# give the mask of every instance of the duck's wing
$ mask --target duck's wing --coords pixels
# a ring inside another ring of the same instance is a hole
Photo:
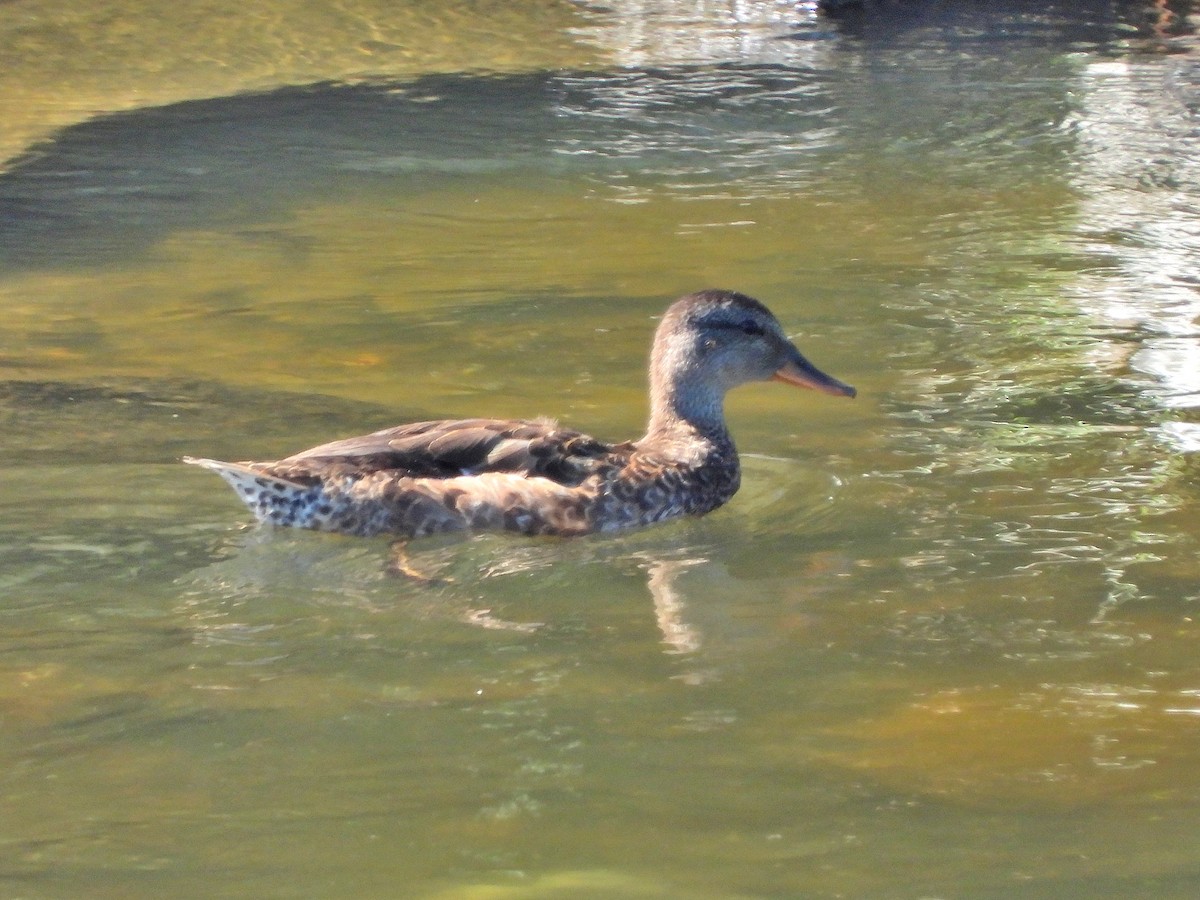
[[[412,477],[445,478],[489,472],[506,472],[544,477],[569,486],[580,482],[611,456],[621,457],[628,445],[612,445],[570,429],[561,429],[552,421],[465,419],[413,423],[321,445],[278,462],[272,466],[273,471],[315,474],[321,469],[359,475],[382,470],[399,470]]]

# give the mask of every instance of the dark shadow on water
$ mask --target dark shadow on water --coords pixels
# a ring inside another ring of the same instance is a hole
[[[0,178],[0,265],[11,268],[91,264],[135,252],[175,229],[260,221],[298,197],[314,200],[344,192],[348,185],[384,172],[429,177],[443,171],[468,172],[493,166],[501,156],[513,167],[545,153],[540,149],[553,123],[545,78],[482,79],[431,78],[405,87],[394,85],[350,86],[326,84],[135,111],[94,120],[65,130],[52,142],[35,149]]]
[[[722,192],[744,197],[809,192],[835,169],[853,173],[893,143],[961,165],[961,142],[983,135],[1008,148],[1044,144],[1054,154],[1053,126],[1070,102],[1062,76],[1066,54],[1128,49],[1131,41],[1171,36],[1141,3],[942,3],[873,2],[818,29],[823,38],[787,65],[668,66],[502,76],[431,76],[404,83],[310,85],[111,115],[68,128],[0,174],[0,267],[10,270],[100,264],[139,254],[174,230],[259,223],[301,200],[309,203],[365,191],[395,196],[480,177],[581,178],[618,191],[637,178],[693,197]],[[1179,32],[1188,17],[1160,10]],[[894,97],[878,90],[889,83],[900,92]]]
[[[842,36],[888,46],[923,29],[936,30],[949,44],[990,44],[999,48],[1012,43],[1059,45],[1070,43],[1102,51],[1134,38],[1154,40],[1194,34],[1189,15],[1193,5],[1185,0],[1155,3],[1144,0],[1032,0],[1012,2],[980,0],[947,3],[942,0],[818,0],[818,8]],[[803,31],[796,37],[806,39]]]
[[[75,382],[20,380],[0,382],[0,418],[6,435],[0,447],[0,462],[12,465],[160,464],[176,461],[186,453],[238,459],[256,455],[283,455],[343,432],[366,432],[402,419],[423,417],[421,410],[389,410],[379,406],[317,395],[253,390],[206,382],[123,379],[106,379],[94,382]]]

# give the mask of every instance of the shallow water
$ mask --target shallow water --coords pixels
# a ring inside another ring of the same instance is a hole
[[[904,4],[834,21],[795,3],[662,3],[456,5],[462,13],[273,3],[268,28],[239,13],[213,46],[210,22],[93,4],[95,15],[0,3],[9,160],[0,179],[0,532],[0,738],[4,896],[794,897],[1195,896],[1200,747],[1200,513],[1198,65],[1187,6],[1160,20],[1136,4]],[[261,459],[412,418],[547,414],[610,439],[636,436],[645,421],[644,361],[655,318],[675,295],[712,284],[766,300],[816,363],[860,389],[854,404],[765,385],[738,390],[728,407],[745,466],[742,493],[713,516],[630,534],[561,542],[487,535],[415,545],[414,562],[449,579],[432,589],[386,576],[387,543],[259,529],[218,480],[177,463],[182,454]]]

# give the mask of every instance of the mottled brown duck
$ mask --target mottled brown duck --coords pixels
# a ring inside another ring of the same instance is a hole
[[[275,462],[231,462],[185,457],[184,461],[212,470],[227,481],[261,522],[356,535],[393,534],[405,538],[468,529],[570,536],[632,528],[687,515],[703,515],[729,501],[740,485],[739,457],[724,420],[723,398],[730,389],[752,381],[776,380],[850,398],[856,390],[815,368],[786,336],[775,316],[760,301],[732,291],[708,290],[682,297],[670,306],[656,330],[650,361],[650,418],[645,436],[633,442],[609,443],[545,420],[464,419],[418,422],[328,443]]]

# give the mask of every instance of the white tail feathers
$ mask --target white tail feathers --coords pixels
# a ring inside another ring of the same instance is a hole
[[[298,490],[299,486],[292,482],[256,471],[247,464],[227,462],[213,459],[185,456],[181,459],[185,463],[199,466],[215,473],[232,486],[247,503],[267,489],[275,485],[280,485],[276,490],[289,492]]]

